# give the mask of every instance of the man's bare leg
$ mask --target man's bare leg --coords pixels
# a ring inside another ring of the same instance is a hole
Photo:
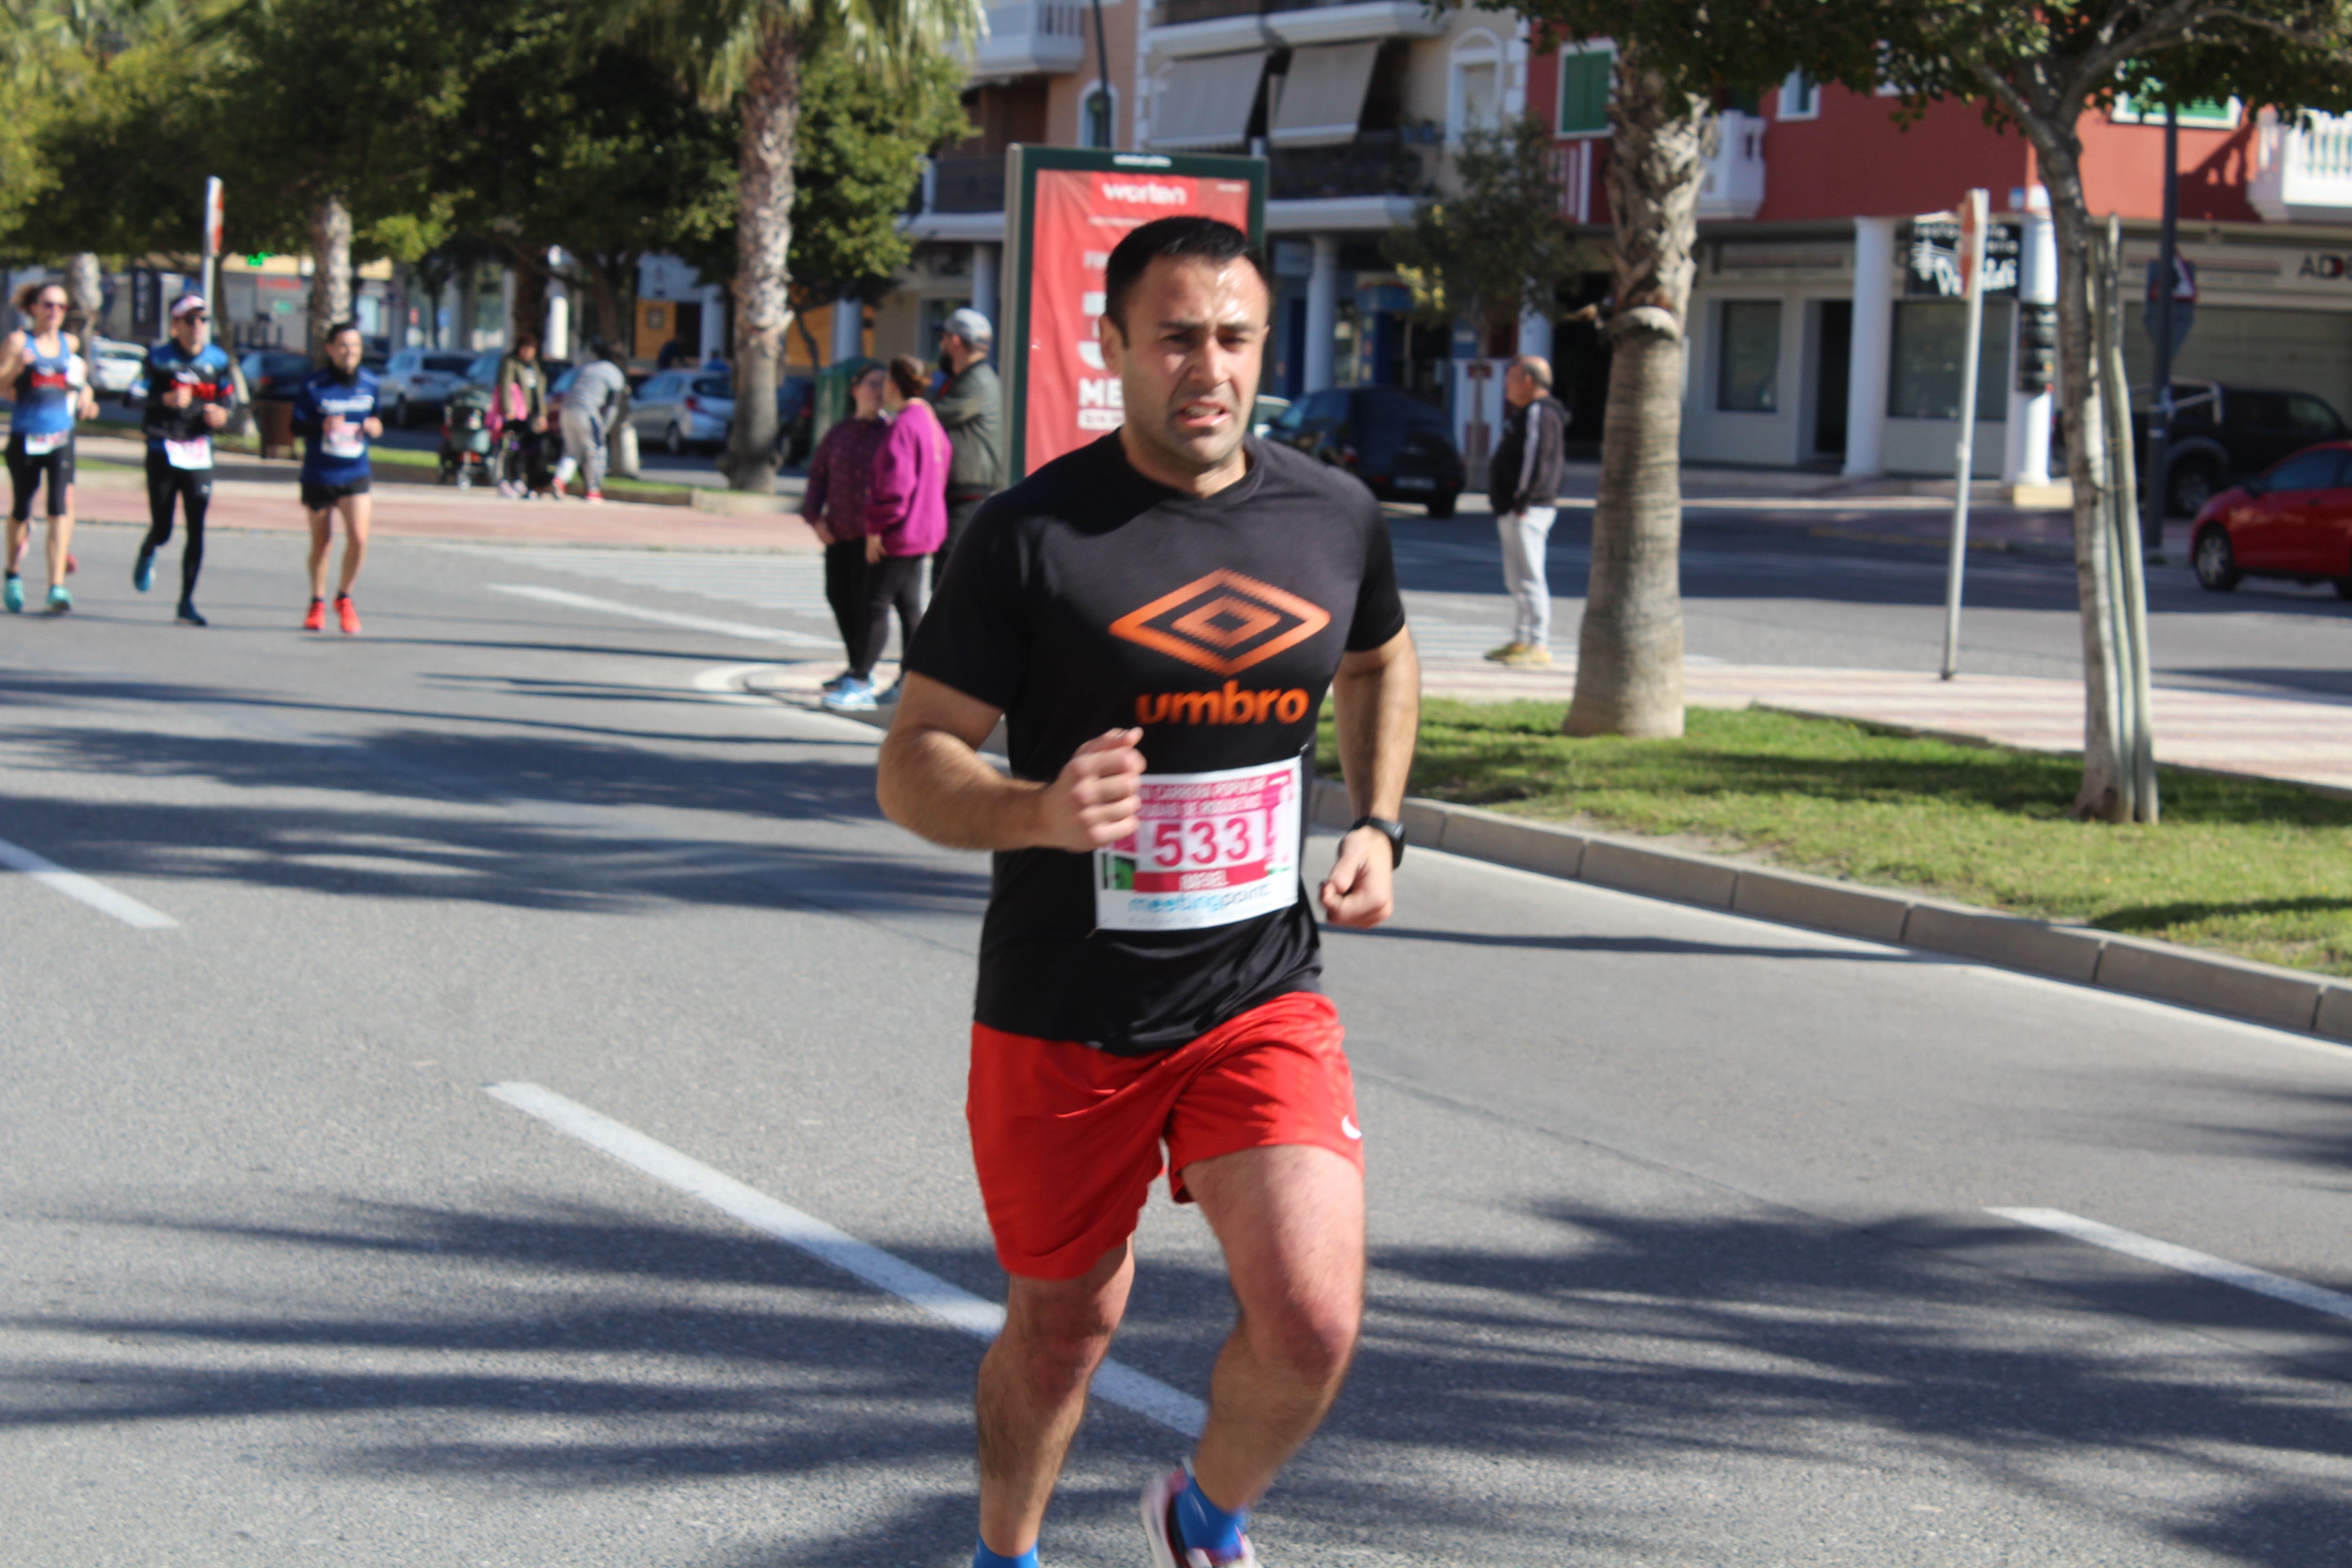
[[[326,563],[331,544],[334,510],[331,509],[306,511],[310,535],[308,564],[312,601],[325,598]]]
[[[1133,1277],[1131,1244],[1123,1241],[1083,1277],[1060,1282],[1013,1277],[1009,1288],[1005,1328],[985,1354],[980,1370],[977,1400],[982,1539],[993,1552],[1015,1557],[1036,1542],[1047,1505],[1084,1409],[1087,1389],[1123,1315]]]
[[[1284,1465],[1316,1430],[1344,1381],[1360,1330],[1364,1280],[1364,1197],[1361,1173],[1342,1155],[1313,1145],[1253,1149],[1191,1164],[1182,1178],[1220,1240],[1240,1314],[1213,1372],[1209,1416],[1193,1458],[1194,1475],[1207,1499],[1230,1512],[1255,1506]]]
[[[336,504],[345,521],[345,543],[338,593],[338,597],[350,596],[366,553],[372,513],[372,497],[366,493],[341,498]],[[317,581],[323,584],[323,571],[317,574]]]

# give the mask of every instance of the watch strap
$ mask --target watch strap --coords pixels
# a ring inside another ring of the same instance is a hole
[[[1401,864],[1406,846],[1407,833],[1403,824],[1399,820],[1367,815],[1356,819],[1347,831],[1352,832],[1364,827],[1372,827],[1388,838],[1391,850],[1391,868]]]

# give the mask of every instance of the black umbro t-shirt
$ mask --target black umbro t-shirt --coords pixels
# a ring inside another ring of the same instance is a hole
[[[1287,448],[1248,440],[1246,476],[1208,499],[1168,489],[1134,470],[1114,432],[991,499],[969,526],[916,637],[907,667],[1005,712],[1013,773],[1051,782],[1080,744],[1115,728],[1141,727],[1148,775],[1208,773],[1311,758],[1316,717],[1343,652],[1373,649],[1393,638],[1406,624],[1380,504],[1359,482]],[[1098,928],[1096,857],[1041,847],[998,854],[982,944],[975,1017],[994,1028],[1137,1055],[1177,1047],[1280,993],[1318,988],[1318,930],[1301,878],[1287,906],[1229,924],[1178,931]]]

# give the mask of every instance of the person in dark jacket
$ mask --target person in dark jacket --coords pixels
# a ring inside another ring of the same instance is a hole
[[[964,526],[987,497],[1005,485],[1001,381],[988,359],[993,332],[986,316],[968,307],[950,313],[943,328],[940,364],[948,378],[934,400],[934,409],[946,431],[952,453],[947,489],[948,524],[946,537],[933,559],[930,574],[934,590]]]
[[[206,626],[193,599],[204,556],[205,528],[212,487],[213,433],[225,426],[236,401],[228,355],[208,341],[208,302],[197,294],[180,297],[170,310],[171,337],[150,350],[145,375],[147,389],[142,419],[151,528],[138,552],[133,570],[133,585],[143,594],[152,586],[155,555],[173,538],[175,507],[184,514],[186,531],[181,563],[181,591],[176,615],[181,624]]]
[[[1553,662],[1549,647],[1550,607],[1545,554],[1561,478],[1567,409],[1550,395],[1553,376],[1547,360],[1528,354],[1515,361],[1505,374],[1505,397],[1510,407],[1491,460],[1488,490],[1501,541],[1507,587],[1514,602],[1514,624],[1510,640],[1485,655],[1489,660],[1513,667],[1544,667]]]

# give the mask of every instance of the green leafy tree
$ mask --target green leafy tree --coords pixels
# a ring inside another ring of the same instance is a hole
[[[1560,289],[1573,282],[1584,259],[1561,215],[1561,195],[1547,127],[1524,118],[1502,132],[1469,132],[1454,161],[1457,193],[1423,204],[1411,223],[1391,230],[1382,247],[1412,293],[1417,312],[1433,323],[1446,324],[1467,316],[1478,322],[1482,337],[1507,330],[1525,310],[1552,311]]]
[[[738,119],[734,353],[738,412],[724,464],[737,489],[771,490],[776,388],[790,312],[790,258],[804,74],[811,61],[836,49],[887,81],[903,85],[916,62],[979,35],[983,22],[979,0],[610,0],[614,26],[647,39],[709,103],[734,105]]]
[[[2095,237],[2083,183],[2082,116],[2110,105],[2119,89],[2155,103],[2237,97],[2249,105],[2336,112],[2352,107],[2352,8],[2336,0],[2049,0],[2036,7],[1947,1],[1915,5],[1872,4],[1865,16],[1884,45],[1883,73],[1915,106],[1937,96],[1966,96],[1984,102],[1989,118],[2015,126],[2031,142],[2049,195],[2058,253],[2058,318],[2062,419],[2074,491],[2075,552],[2086,686],[2084,772],[2075,814],[2091,819],[2155,821],[2158,807],[2151,777],[2136,780],[2125,742],[2123,653],[2113,639],[2117,578],[2101,514],[2127,476],[2107,472],[2095,387],[2093,286]]]
[[[437,185],[456,195],[451,222],[495,247],[515,278],[514,329],[525,330],[543,318],[553,246],[577,260],[563,280],[594,300],[601,331],[619,331],[638,259],[651,250],[685,250],[707,244],[732,217],[736,126],[730,113],[709,107],[639,48],[593,37],[583,44],[577,11],[555,0],[522,0],[487,21],[461,105],[436,137]]]
[[[407,260],[447,236],[450,197],[436,186],[430,148],[461,102],[474,66],[479,8],[456,0],[235,0],[199,32],[222,56],[213,126],[202,147],[228,180],[241,235],[268,249],[307,249],[314,263],[310,313],[314,335],[351,315],[352,262],[370,253]]]

